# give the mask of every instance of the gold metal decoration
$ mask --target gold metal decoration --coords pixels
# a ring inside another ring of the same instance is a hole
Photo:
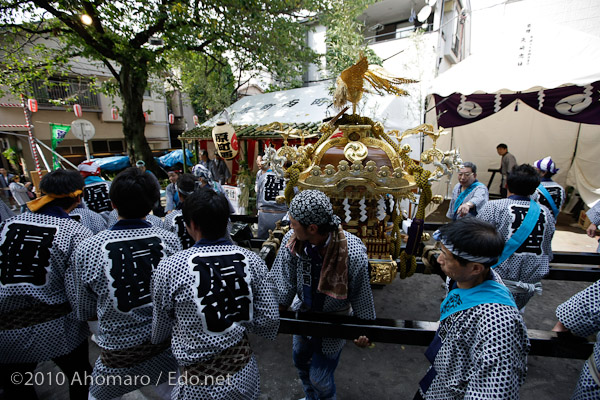
[[[336,81],[336,88],[334,94],[334,105],[337,109],[341,109],[348,102],[352,103],[353,109],[353,114],[356,114],[356,107],[364,93],[369,91],[363,87],[365,82],[369,83],[372,90],[381,96],[385,93],[400,96],[409,94],[397,86],[401,84],[414,83],[419,81],[391,76],[390,74],[381,67],[374,65],[369,65],[366,57],[361,54],[358,62],[343,71]]]
[[[457,152],[442,152],[436,148],[436,140],[442,132],[434,132],[433,126],[424,124],[401,134],[397,131],[386,133],[382,124],[356,114],[345,115],[346,108],[319,129],[321,136],[315,144],[304,144],[305,132],[293,132],[282,124],[275,126],[284,139],[284,145],[275,156],[294,162],[286,171],[285,201],[290,203],[294,195],[294,188],[321,190],[330,198],[334,211],[340,218],[344,229],[360,238],[366,247],[371,269],[371,283],[390,284],[399,270],[402,278],[412,275],[416,269],[416,256],[422,237],[423,219],[426,205],[433,201],[440,201],[431,194],[431,179],[439,179],[454,168],[459,157]],[[380,69],[369,67],[366,58],[362,57],[357,64],[345,70],[338,80],[335,96],[335,105],[340,108],[348,101],[353,104],[353,111],[365,91],[364,82],[368,82],[377,93],[407,94],[395,85],[416,81],[392,77]],[[410,146],[400,144],[403,138],[415,134],[423,134],[433,137],[434,143],[433,148],[426,151],[421,163],[409,158]],[[421,190],[413,231],[407,236],[399,232],[405,213],[399,203],[406,198],[414,200],[417,189]],[[299,137],[302,145],[296,148],[287,144],[288,137]],[[436,168],[435,174],[423,168],[423,164],[433,163]],[[408,251],[400,252],[403,239],[407,242]],[[267,159],[275,159],[270,154]]]
[[[391,284],[396,276],[397,270],[397,266],[396,262],[392,260],[386,261],[371,261],[370,264],[371,269],[370,276],[370,282],[373,284],[377,284],[384,285]]]

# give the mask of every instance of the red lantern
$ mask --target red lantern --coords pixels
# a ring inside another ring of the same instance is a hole
[[[81,105],[77,104],[74,104],[73,106],[73,110],[75,114],[75,116],[79,118],[82,117],[82,110]]]
[[[111,111],[112,120],[117,120],[119,116],[117,108],[112,108]]]
[[[145,121],[146,122],[150,121],[149,120],[149,114],[146,112],[143,113]]]
[[[237,137],[238,136],[234,133],[231,140],[231,146],[233,150],[237,152],[239,147]]]
[[[168,116],[168,120],[169,124],[174,124],[175,120],[175,118],[174,114],[169,114]]]
[[[37,112],[38,110],[38,104],[36,99],[28,99],[28,107],[31,112]]]
[[[194,125],[198,125],[199,121],[198,116],[196,115],[194,115],[193,118]]]

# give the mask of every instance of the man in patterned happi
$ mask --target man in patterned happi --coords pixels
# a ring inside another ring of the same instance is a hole
[[[110,228],[82,242],[72,256],[67,276],[70,278],[67,285],[69,296],[79,319],[84,321],[98,319],[98,329],[95,340],[100,348],[100,356],[96,361],[93,372],[94,382],[110,382],[109,377],[120,376],[123,380],[114,384],[91,384],[89,399],[109,400],[141,388],[155,393],[161,398],[170,399],[171,388],[168,384],[168,373],[176,370],[177,364],[171,352],[169,340],[154,344],[150,343],[153,307],[150,290],[152,276],[156,267],[161,260],[181,250],[180,242],[176,235],[161,228],[154,227],[144,219],[160,196],[158,189],[151,176],[135,168],[129,168],[119,174],[112,183],[110,193],[112,202],[119,215],[118,221]]]
[[[193,247],[182,251],[161,262],[153,276],[152,293],[154,305],[153,340],[157,344],[170,339],[173,352],[180,366],[180,376],[177,380],[178,386],[174,389],[173,398],[195,400],[230,399],[251,400],[259,397],[259,373],[256,360],[248,341],[247,332],[252,332],[270,339],[275,339],[279,324],[279,317],[273,282],[264,263],[254,252],[234,245],[226,236],[230,212],[228,202],[224,195],[205,187],[198,189],[185,200],[183,207],[183,217],[189,232],[196,242]]]
[[[180,239],[183,249],[187,249],[193,245],[195,241],[189,234],[186,228],[183,216],[182,210],[185,199],[191,195],[195,190],[197,181],[194,175],[190,174],[184,174],[180,175],[176,185],[179,199],[179,203],[175,209],[165,217],[163,225],[165,229],[175,233]]]
[[[80,203],[84,185],[83,179],[78,172],[58,169],[44,176],[39,184],[43,196],[28,203],[29,211],[0,224],[0,386],[4,391],[4,399],[23,399],[36,398],[34,386],[14,385],[10,378],[13,373],[18,372],[24,377],[33,372],[39,362],[53,360],[65,375],[66,381],[74,384],[69,387],[71,399],[87,398],[87,382],[79,386],[72,380],[76,374],[80,377],[92,371],[88,359],[88,325],[78,320],[69,303],[64,283],[70,279],[65,274],[70,256],[80,242],[92,236],[92,231],[70,218],[68,213]]]
[[[489,199],[489,195],[487,187],[477,180],[477,169],[476,165],[470,162],[466,162],[459,168],[458,177],[459,181],[453,189],[452,196],[448,211],[446,216],[453,220],[467,216],[467,215],[476,216],[478,211],[485,205]]]
[[[109,212],[113,209],[110,199],[109,192],[111,183],[101,178],[101,170],[99,164],[93,161],[87,160],[78,165],[78,169],[81,175],[84,179],[85,185],[83,199],[83,204],[88,208],[97,213],[104,213],[103,215]]]
[[[553,181],[552,178],[559,170],[549,156],[536,161],[533,165],[537,170],[540,175],[541,182],[536,191],[538,197],[538,201],[552,211],[555,218],[556,219],[564,203],[565,197],[565,190],[561,185]]]
[[[507,178],[508,198],[488,202],[479,213],[477,217],[494,225],[501,235],[505,238],[506,244],[498,265],[493,267],[514,296],[517,306],[523,311],[526,304],[535,293],[541,294],[541,279],[549,273],[549,264],[552,258],[551,243],[555,228],[555,220],[551,211],[545,206],[540,204],[532,198],[540,181],[538,173],[531,165],[523,164],[514,168]]]
[[[83,207],[81,202],[76,208],[72,210],[69,214],[71,218],[79,222],[91,230],[95,234],[107,228],[107,220],[99,214],[88,208]]]
[[[259,204],[258,213],[258,226],[257,239],[265,239],[269,237],[269,230],[274,230],[276,223],[284,218],[288,210],[284,200],[278,203],[276,200],[278,196],[282,195],[285,188],[285,180],[283,176],[278,176],[270,166],[269,166],[257,183],[257,204]]]
[[[559,321],[556,325],[553,330],[560,332],[569,331],[578,336],[585,337],[596,334],[596,341],[593,352],[584,364],[576,387],[571,399],[574,400],[594,400],[600,398],[600,378],[599,374],[600,358],[600,281],[597,281],[589,287],[571,297],[571,298],[557,307],[556,311],[556,315]]]
[[[290,205],[289,212],[291,230],[284,237],[270,273],[274,277],[278,291],[278,300],[281,307],[289,307],[293,310],[349,315],[368,320],[376,318],[368,271],[368,262],[366,248],[360,239],[342,229],[339,218],[333,212],[330,200],[323,192],[315,190],[305,190],[296,195]],[[336,395],[334,375],[345,340],[334,338],[324,338],[293,335],[293,359],[301,380],[307,399],[334,399]],[[370,343],[367,337],[361,336],[354,341],[357,346],[366,348]]]
[[[527,356],[530,346],[525,325],[512,297],[499,276],[490,267],[496,263],[504,247],[504,239],[491,224],[474,218],[464,218],[443,226],[434,234],[434,238],[441,242],[441,253],[437,260],[447,277],[447,295],[440,308],[440,324],[435,336],[425,355],[432,365],[419,383],[419,388],[413,400],[429,399],[434,400],[467,399],[480,400],[519,399],[519,388],[525,380],[527,369]]]

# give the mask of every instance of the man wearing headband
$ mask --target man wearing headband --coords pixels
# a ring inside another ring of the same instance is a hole
[[[360,239],[342,229],[339,218],[334,214],[330,200],[323,192],[315,190],[305,190],[296,195],[290,205],[289,212],[291,230],[284,236],[277,256],[270,272],[276,283],[280,307],[289,307],[293,310],[348,315],[353,315],[361,319],[370,320],[375,318],[375,311],[368,273],[368,262],[366,248]],[[299,374],[307,399],[326,399],[335,398],[336,394],[334,375],[345,340],[334,338],[324,338],[293,335],[293,360]],[[366,347],[370,343],[367,337],[361,336],[354,341],[357,346]]]
[[[165,217],[163,225],[165,229],[176,234],[180,239],[183,249],[186,249],[192,246],[195,242],[187,231],[183,218],[182,211],[183,205],[187,197],[194,193],[196,188],[197,180],[195,176],[191,174],[183,174],[180,175],[176,186],[179,199],[177,207]]]
[[[101,178],[101,170],[99,164],[93,161],[87,160],[78,165],[78,169],[81,175],[84,179],[85,185],[83,197],[83,204],[88,208],[97,213],[107,213],[113,210],[109,195],[110,183]]]
[[[541,159],[536,161],[533,165],[537,170],[541,178],[541,182],[536,191],[540,204],[544,205],[553,212],[555,219],[558,217],[558,214],[562,208],[565,198],[565,191],[563,187],[551,179],[559,170],[555,165],[550,156]]]
[[[80,202],[84,183],[78,172],[58,169],[45,175],[40,182],[40,189],[44,195],[28,204],[30,210],[3,223],[0,227],[0,385],[4,390],[4,397],[8,399],[36,398],[34,386],[14,385],[10,378],[11,374],[19,372],[24,376],[33,372],[39,362],[53,360],[63,372],[70,384],[70,397],[74,399],[87,398],[87,381],[78,386],[73,379],[76,373],[80,377],[91,372],[88,357],[88,323],[79,321],[68,300],[65,285],[69,279],[65,275],[69,259],[78,244],[92,236],[92,231],[70,218],[68,214]]]
[[[172,376],[177,385],[173,392],[173,399],[185,400],[212,399],[232,399],[255,400],[259,395],[259,370],[247,336],[251,332],[272,340],[276,337],[279,325],[279,319],[274,285],[264,261],[254,252],[235,245],[226,237],[230,213],[229,204],[224,195],[205,187],[197,190],[186,198],[182,210],[187,229],[196,242],[193,246],[161,261],[154,274],[152,286],[152,295],[154,306],[152,337],[154,343],[171,340],[173,352],[179,364],[180,377]]]
[[[440,324],[435,336],[425,355],[432,364],[425,376],[419,383],[419,390],[413,399],[519,399],[519,387],[524,383],[527,370],[527,355],[530,346],[525,325],[511,295],[498,275],[490,267],[496,263],[504,247],[504,240],[492,225],[474,218],[464,218],[443,226],[434,234],[434,238],[441,242],[441,253],[437,260],[447,277],[447,295],[440,307]]]
[[[478,211],[482,208],[489,199],[489,195],[487,187],[477,180],[477,169],[476,165],[470,162],[465,162],[460,168],[458,174],[458,182],[454,188],[452,193],[452,197],[447,214],[447,217],[453,220],[467,216],[467,215],[476,216]]]
[[[98,332],[95,340],[100,348],[100,357],[96,360],[92,374],[93,378],[89,391],[89,399],[108,400],[117,398],[150,384],[149,390],[154,391],[162,399],[170,398],[171,389],[168,385],[168,373],[178,369],[168,341],[154,345],[150,343],[153,307],[150,290],[152,275],[160,260],[182,249],[177,235],[153,226],[144,219],[159,198],[158,189],[153,177],[135,168],[128,168],[119,174],[112,182],[110,194],[113,205],[120,218],[113,226],[82,242],[71,257],[70,266],[66,274],[68,293],[78,318],[83,321],[98,320]]]
[[[508,198],[488,202],[479,213],[477,217],[494,225],[505,239],[506,245],[498,264],[494,266],[495,270],[500,276],[513,295],[517,306],[523,311],[526,304],[535,293],[542,294],[541,279],[549,273],[549,264],[552,258],[551,243],[555,228],[555,220],[551,211],[545,206],[540,204],[532,198],[540,181],[539,175],[533,166],[527,164],[523,164],[514,168],[508,177]]]

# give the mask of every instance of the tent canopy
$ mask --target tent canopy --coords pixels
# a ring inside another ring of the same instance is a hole
[[[471,56],[437,78],[430,91],[437,107],[434,113],[428,113],[427,120],[442,127],[451,128],[451,133],[446,140],[448,147],[459,147],[463,160],[477,163],[479,180],[487,183],[492,174],[486,170],[498,168],[500,161],[495,148],[500,143],[507,144],[510,152],[515,155],[518,163],[531,163],[550,155],[560,169],[554,179],[561,184],[575,186],[584,201],[590,206],[600,198],[600,160],[600,69],[596,68],[600,56],[600,38],[554,25],[550,27],[541,23],[524,23],[510,26],[507,31],[498,35],[499,42],[489,44],[489,52]],[[491,188],[491,192],[498,192],[497,181]]]
[[[228,113],[230,123],[236,125],[266,125],[273,122],[290,123],[320,123],[323,119],[334,116],[339,112],[332,107],[332,98],[327,84],[319,85],[261,94],[242,98],[224,110]],[[383,96],[365,94],[357,112],[361,115],[369,117],[375,121],[381,122],[387,130],[398,130],[402,131],[414,127],[407,115],[408,110],[407,103],[413,101],[409,97]],[[203,123],[206,126],[214,126],[219,121],[224,119],[224,112]]]

